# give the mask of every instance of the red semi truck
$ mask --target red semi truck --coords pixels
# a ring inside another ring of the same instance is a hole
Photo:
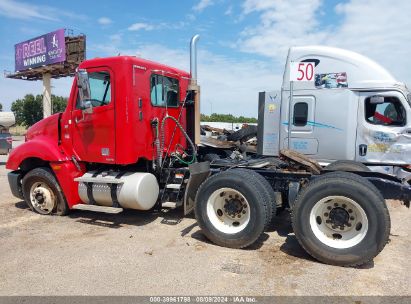
[[[25,201],[32,210],[45,215],[51,214],[66,215],[72,208],[111,213],[119,213],[125,208],[140,210],[160,209],[166,203],[184,207],[184,215],[194,210],[199,225],[206,237],[218,245],[234,248],[243,248],[255,242],[275,218],[277,212],[285,209],[291,211],[294,234],[307,252],[320,261],[334,265],[349,266],[365,263],[377,255],[387,243],[390,230],[390,219],[385,199],[393,198],[410,202],[411,188],[395,177],[374,172],[335,172],[324,170],[316,163],[292,151],[284,150],[278,158],[242,154],[241,159],[231,158],[219,159],[211,163],[205,160],[213,157],[213,147],[201,145],[199,115],[200,90],[197,84],[196,59],[196,43],[199,36],[194,36],[191,42],[190,73],[161,64],[130,56],[91,59],[81,63],[73,83],[66,110],[41,120],[28,130],[25,143],[12,150],[6,166],[10,170],[8,178],[12,193]]]

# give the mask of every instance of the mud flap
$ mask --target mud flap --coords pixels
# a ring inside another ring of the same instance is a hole
[[[210,174],[210,162],[206,161],[207,162],[192,163],[194,164],[189,165],[190,177],[186,189],[184,199],[184,215],[190,214],[194,210],[195,197],[198,189],[202,182],[206,180]]]

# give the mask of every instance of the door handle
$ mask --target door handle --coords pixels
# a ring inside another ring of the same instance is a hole
[[[367,145],[363,144],[359,145],[359,155],[361,156],[365,156],[367,153]]]

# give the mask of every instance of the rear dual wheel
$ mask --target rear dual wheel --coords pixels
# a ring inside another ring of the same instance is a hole
[[[199,188],[196,198],[195,214],[199,225],[206,237],[217,245],[233,248],[241,248],[249,246],[257,240],[264,231],[271,219],[271,199],[265,187],[256,173],[250,170],[240,169],[232,169],[214,175],[207,179]]]
[[[343,266],[355,266],[363,264],[374,258],[384,247],[388,241],[390,229],[390,219],[387,207],[383,198],[375,186],[365,179],[352,173],[340,172],[332,172],[324,175],[312,181],[299,195],[292,209],[292,224],[294,232],[299,242],[308,253],[318,260],[328,264]]]

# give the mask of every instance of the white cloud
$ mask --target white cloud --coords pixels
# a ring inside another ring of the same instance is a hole
[[[135,23],[129,26],[128,29],[130,31],[135,31],[144,30],[149,31],[155,29],[155,26],[147,23],[139,22],[141,23]]]
[[[298,0],[292,1],[280,0],[276,1],[262,0],[246,0],[243,5],[244,14],[249,14],[255,12],[260,13],[260,23],[257,27],[251,28],[246,28],[242,33],[242,37],[238,43],[241,49],[247,52],[260,54],[269,57],[282,60],[290,46],[295,45],[299,45],[308,43],[313,44],[318,43],[325,34],[317,30],[318,22],[315,15],[320,6],[320,0]]]
[[[267,0],[246,0],[243,4],[243,14],[260,13],[260,21],[257,26],[244,29],[236,45],[245,52],[262,55],[273,59],[278,63],[283,64],[289,46],[317,44],[334,46],[349,49],[370,57],[380,63],[389,70],[400,80],[411,84],[411,75],[408,70],[411,65],[411,59],[409,52],[411,45],[411,19],[405,12],[411,11],[411,0],[399,0],[392,3],[382,0],[353,0],[336,5],[335,10],[338,16],[336,23],[327,27],[322,27],[320,22],[322,6],[328,3],[318,0],[273,1]]]
[[[200,0],[194,7],[193,5],[193,10],[199,12],[203,11],[206,8],[214,4],[215,3],[211,0]]]
[[[48,13],[40,6],[27,3],[23,2],[19,2],[12,0],[2,0],[0,3],[0,14],[7,17],[11,18],[20,19],[39,19],[53,21],[59,20],[52,14],[47,14],[50,13],[50,9],[47,9]]]
[[[232,16],[233,10],[233,6],[230,5],[226,10],[224,13],[224,15],[230,16],[231,14]]]
[[[86,20],[87,16],[69,11],[65,10],[58,9],[54,7],[40,5],[24,2],[13,0],[0,0],[0,14],[6,17],[15,19],[30,20],[34,19],[50,21],[59,21],[65,17],[72,19]]]
[[[186,17],[187,20],[191,21],[191,22],[196,20],[196,16],[193,14],[187,14]]]
[[[112,21],[110,18],[106,17],[101,17],[97,20],[100,25],[109,25],[113,22]]]
[[[411,64],[411,58],[409,55],[411,48],[411,17],[406,12],[411,12],[411,1],[407,0],[398,0],[389,4],[383,0],[375,0],[371,2],[363,0],[354,0],[345,4],[341,4],[336,7],[336,11],[343,17],[343,22],[341,26],[333,31],[324,43],[354,50],[370,57],[380,63],[390,71],[401,81],[405,81],[409,85],[411,85],[411,74],[409,71]]]

